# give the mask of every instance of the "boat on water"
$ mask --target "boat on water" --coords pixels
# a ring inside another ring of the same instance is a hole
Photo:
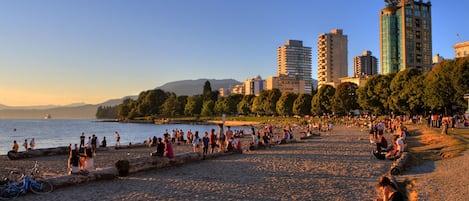
[[[44,119],[51,119],[52,118],[50,114],[45,114]]]

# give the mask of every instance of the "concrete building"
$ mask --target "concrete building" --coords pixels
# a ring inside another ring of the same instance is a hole
[[[453,47],[455,50],[455,58],[459,58],[469,56],[469,41],[464,41],[466,42],[461,42],[454,45]]]
[[[361,56],[355,56],[353,60],[354,72],[353,78],[354,77],[365,77],[377,74],[378,72],[378,67],[377,58],[373,56],[372,55],[371,51],[367,50],[363,51]]]
[[[343,31],[340,29],[336,29],[328,33],[323,33],[318,36],[318,89],[323,85],[333,83],[340,83],[339,78],[346,77],[348,76],[348,70],[347,55],[348,53],[347,36],[343,35]]]
[[[252,78],[245,80],[244,85],[244,95],[258,95],[262,92],[261,91],[265,89],[264,84],[264,79],[263,81],[259,74],[257,77]]]
[[[244,95],[245,93],[244,89],[245,90],[244,84],[240,84],[238,85],[233,86],[233,88],[231,90],[231,94],[240,94]]]
[[[298,40],[287,40],[285,45],[278,47],[278,63],[277,78],[270,81],[278,81],[278,89],[282,92],[302,93],[306,93],[311,94],[312,90],[311,62],[312,58],[311,51],[311,47],[307,47],[303,46],[303,42]]]
[[[412,0],[387,0],[387,6],[381,10],[380,15],[380,73],[385,74],[396,73],[407,68],[412,67],[426,71],[432,70],[432,48],[431,1],[425,2],[421,0],[416,1]]]

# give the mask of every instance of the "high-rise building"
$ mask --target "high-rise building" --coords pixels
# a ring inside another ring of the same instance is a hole
[[[387,6],[381,10],[380,15],[380,73],[385,74],[396,73],[406,68],[412,67],[426,71],[431,70],[432,66],[432,46],[431,5],[430,1],[424,2],[421,0],[416,1],[412,0],[386,0]]]
[[[318,88],[326,84],[336,85],[340,82],[339,78],[346,77],[348,76],[348,70],[347,55],[348,53],[347,36],[343,35],[343,31],[340,29],[336,29],[328,33],[323,33],[318,36]]]
[[[300,93],[312,94],[311,58],[311,47],[307,47],[303,46],[303,42],[299,40],[287,40],[285,45],[278,47],[278,68],[277,75],[279,83],[279,90],[283,92]]]
[[[377,58],[373,56],[372,55],[371,51],[367,50],[363,51],[361,56],[355,56],[353,60],[354,70],[354,77],[364,77],[373,75],[378,73],[377,72],[378,66],[377,62]]]

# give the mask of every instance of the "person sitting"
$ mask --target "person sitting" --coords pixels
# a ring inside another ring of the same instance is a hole
[[[104,147],[104,149],[107,145],[106,137],[103,137],[103,139],[101,143],[101,147]]]
[[[160,136],[158,139],[157,137],[158,144],[157,142],[157,147],[156,156],[164,156],[165,145],[164,144],[162,141],[162,139]]]
[[[80,165],[79,151],[78,146],[79,145],[75,144],[75,148],[73,150],[71,145],[70,143],[69,150],[70,148],[69,161],[69,174],[77,174],[80,172],[79,163]]]
[[[13,152],[17,153],[19,149],[19,146],[16,140],[14,140],[13,143],[13,147],[12,148]]]
[[[400,193],[398,188],[388,177],[384,176],[380,178],[378,182],[378,187],[379,189],[382,193],[382,198],[376,199],[376,201],[403,201],[404,199],[404,197],[402,193]]]
[[[88,149],[85,149],[86,158],[86,162],[84,168],[84,170],[90,172],[88,171],[93,171],[95,170],[94,163],[93,151],[91,149],[87,148]]]
[[[403,152],[404,148],[404,144],[402,140],[399,136],[395,136],[392,141],[393,143],[393,149],[391,151],[386,154],[386,158],[392,160],[394,160],[400,157]]]
[[[164,142],[164,156],[170,158],[170,159],[174,158],[174,152],[172,144],[168,139],[165,139]]]

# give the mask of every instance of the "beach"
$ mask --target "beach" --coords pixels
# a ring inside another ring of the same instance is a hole
[[[371,146],[367,138],[367,134],[361,132],[359,128],[347,128],[343,126],[336,126],[331,134],[323,133],[321,136],[295,143],[278,145],[271,148],[246,152],[192,163],[174,167],[137,173],[129,176],[107,181],[98,181],[57,189],[46,195],[36,195],[29,193],[16,200],[169,200],[372,200],[378,197],[376,189],[376,183],[379,177],[386,173],[389,169],[391,162],[378,160],[370,154]],[[39,160],[43,174],[60,175],[65,171],[67,156],[51,156],[17,161],[8,161],[9,165],[31,163],[35,160]],[[113,165],[118,158],[146,156],[150,154],[148,149],[113,150],[97,154],[95,163],[98,168]],[[187,145],[175,146],[179,153],[191,150],[191,146]]]

